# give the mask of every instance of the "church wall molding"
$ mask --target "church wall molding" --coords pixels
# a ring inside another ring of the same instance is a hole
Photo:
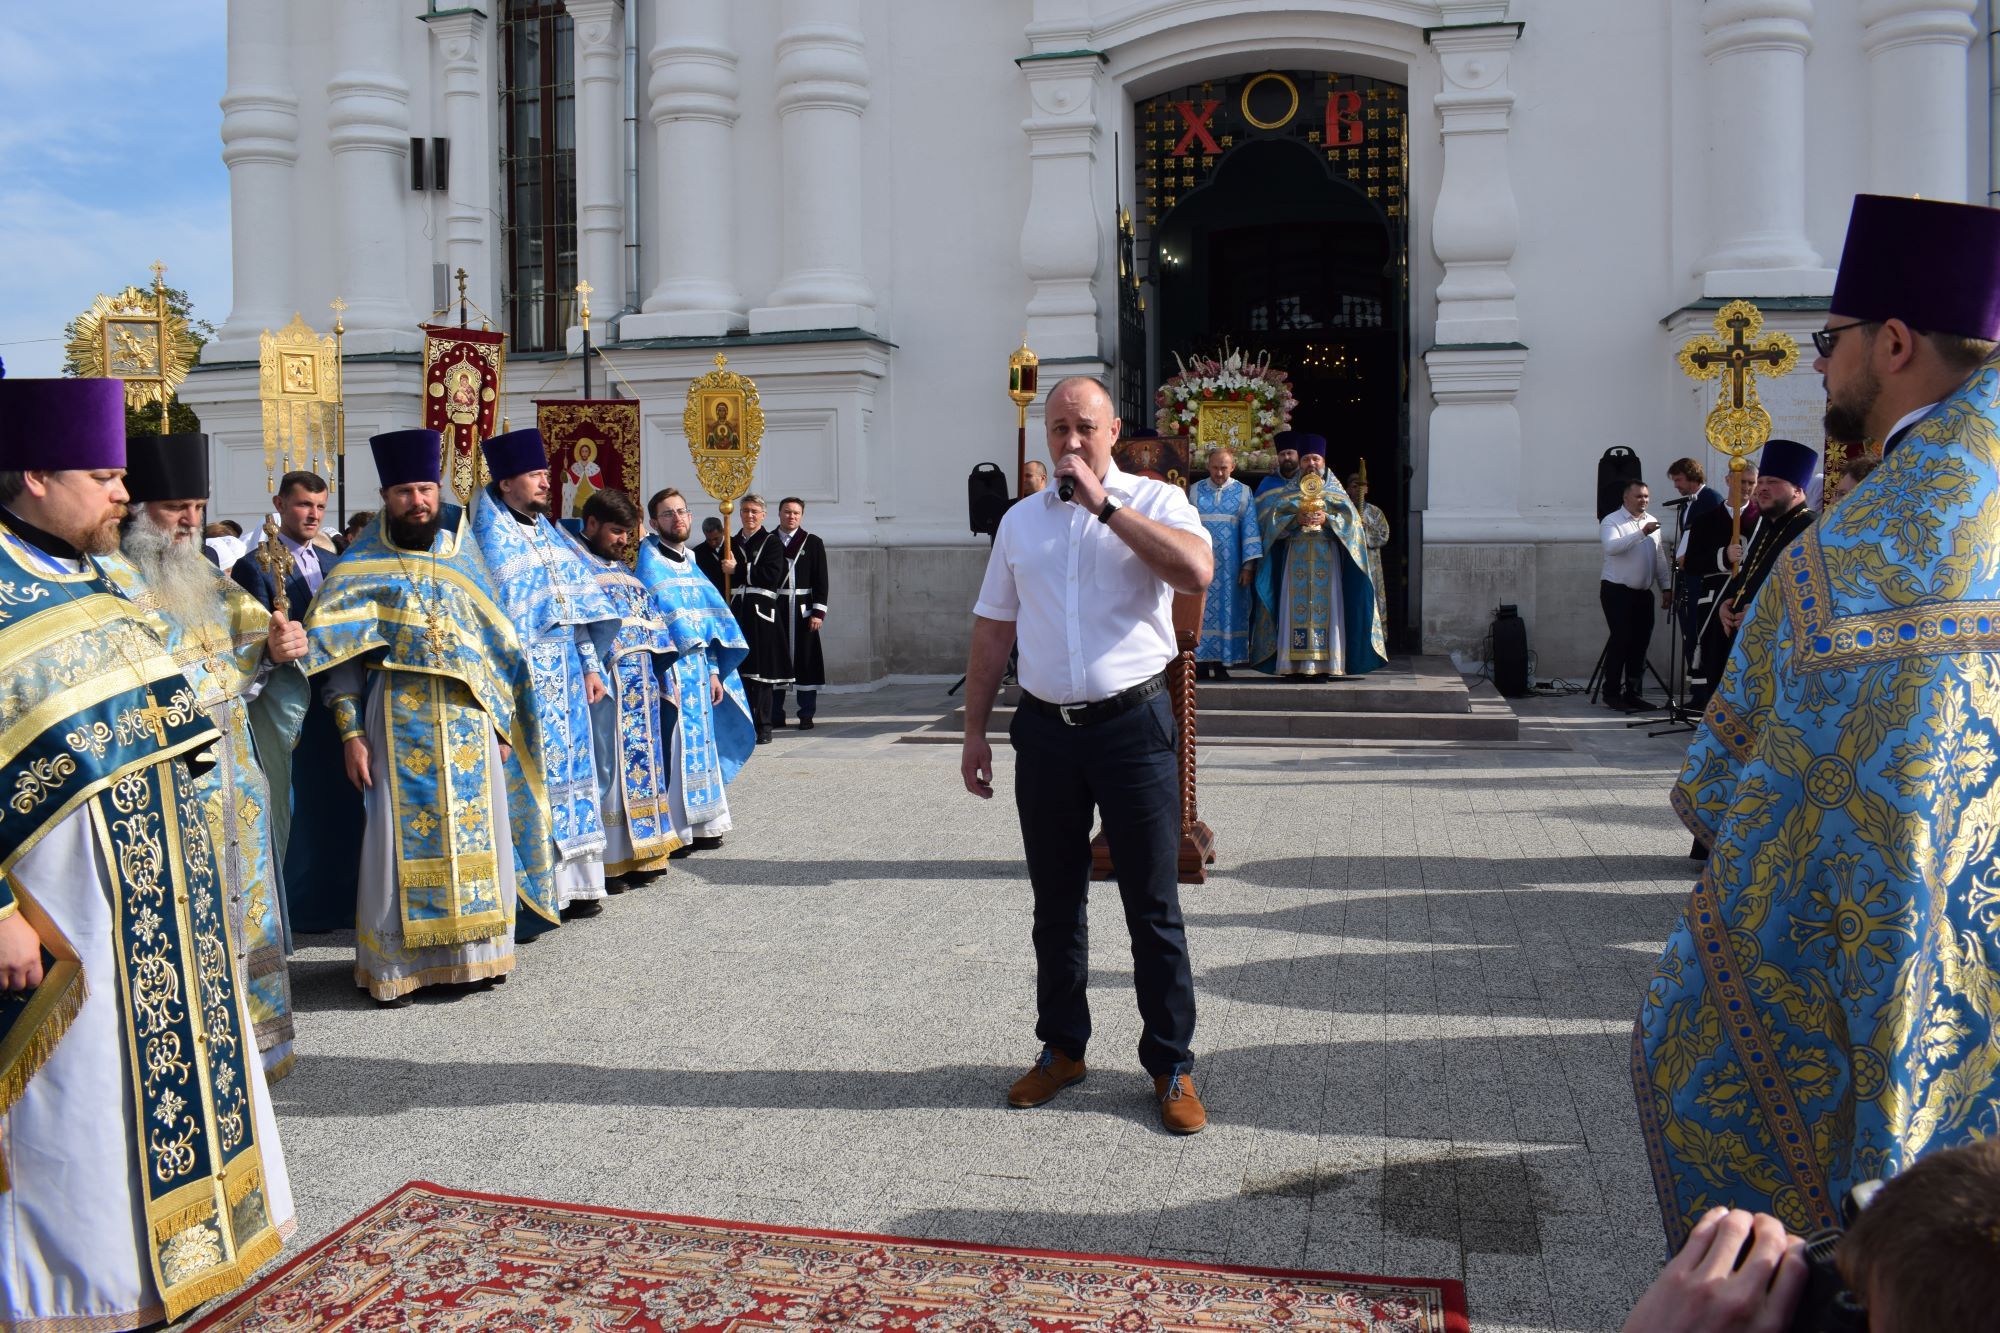
[[[1798,296],[1830,293],[1833,276],[1806,235],[1806,59],[1814,48],[1812,0],[1707,0],[1703,8],[1701,50],[1705,64],[1708,249],[1699,265],[1703,296]]]
[[[736,52],[730,43],[731,23],[729,0],[680,0],[653,6],[657,31],[649,55],[648,114],[654,128],[652,169],[655,209],[650,233],[671,243],[652,246],[660,276],[638,313],[624,316],[618,329],[621,339],[726,335],[747,328],[746,302],[736,287],[736,128],[741,83]],[[701,190],[688,189],[688,181],[705,182]]]
[[[485,13],[475,9],[464,9],[427,17],[434,85],[442,90],[442,120],[452,147],[444,223],[444,257],[449,271],[466,271],[468,295],[485,310],[498,310],[500,292],[493,221],[498,204],[493,185],[495,151],[493,129],[497,115],[497,82],[493,69],[493,38]]]
[[[860,0],[783,0],[783,25],[776,46],[776,96],[782,166],[780,184],[782,277],[763,307],[749,311],[748,326],[757,333],[828,327],[876,327],[876,299],[864,271],[864,226],[863,116],[871,100]]]
[[[218,361],[257,352],[262,329],[283,326],[295,301],[293,281],[296,263],[294,213],[295,165],[299,156],[299,100],[290,75],[291,24],[288,7],[257,0],[230,0],[228,15],[227,83],[222,100],[222,159],[230,175],[232,307],[216,338],[203,347],[203,360]]]
[[[1979,0],[1863,0],[1861,45],[1867,66],[1870,144],[1868,186],[1872,192],[1965,202],[1968,197],[1968,48],[1978,33],[1974,18]]]
[[[346,347],[358,352],[409,350],[419,345],[418,314],[409,299],[405,203],[411,88],[395,64],[402,8],[395,0],[346,0],[334,17],[335,72],[327,84],[327,142],[331,155],[339,242],[336,260],[337,288],[346,301]]]
[[[625,264],[625,198],[623,184],[623,107],[625,32],[623,0],[564,0],[572,22],[576,128],[575,161],[579,279],[589,285],[600,332],[623,303]]]

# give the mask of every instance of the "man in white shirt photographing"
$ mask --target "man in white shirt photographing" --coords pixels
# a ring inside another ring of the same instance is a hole
[[[1016,502],[1001,523],[977,602],[968,670],[962,778],[970,793],[990,799],[994,763],[985,730],[1009,651],[1018,639],[1022,699],[1009,731],[1016,758],[1015,795],[1033,892],[1040,1057],[1008,1094],[1014,1107],[1037,1107],[1085,1076],[1085,1048],[1089,1039],[1087,901],[1093,810],[1101,812],[1130,932],[1137,998],[1144,1028],[1138,1055],[1153,1081],[1165,1129],[1186,1134],[1205,1128],[1206,1116],[1191,1079],[1195,1003],[1177,882],[1180,816],[1175,733],[1163,672],[1176,651],[1171,612],[1174,593],[1201,594],[1212,578],[1213,548],[1193,505],[1177,487],[1122,472],[1110,460],[1121,427],[1108,392],[1094,380],[1073,376],[1055,385],[1045,404],[1051,485]]]

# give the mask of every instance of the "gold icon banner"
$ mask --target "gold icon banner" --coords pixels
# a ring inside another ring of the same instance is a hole
[[[157,405],[163,432],[167,427],[167,402],[185,378],[197,351],[185,317],[168,304],[163,278],[165,266],[157,261],[152,267],[154,282],[150,291],[131,284],[115,295],[100,295],[75,319],[75,332],[66,350],[81,377],[123,379],[127,409],[135,411]]]
[[[263,330],[260,339],[259,378],[267,484],[274,492],[280,475],[302,469],[330,479],[336,473],[341,446],[338,418],[341,404],[341,369],[337,336],[317,333],[297,314],[281,331]]]
[[[497,430],[505,353],[505,334],[491,330],[425,325],[423,426],[438,431],[444,438],[443,471],[460,503],[467,505],[487,477],[480,445]]]

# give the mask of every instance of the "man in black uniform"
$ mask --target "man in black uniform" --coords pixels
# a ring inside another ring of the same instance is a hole
[[[772,680],[771,728],[782,729],[785,724],[785,695],[788,684],[796,689],[799,730],[813,730],[818,687],[826,682],[819,631],[828,612],[828,563],[822,539],[802,529],[803,500],[788,496],[779,504],[779,529],[765,546],[753,577],[758,586],[773,591],[777,614],[774,642],[782,651],[788,683]]]
[[[769,743],[774,686],[791,682],[791,667],[782,642],[775,591],[758,585],[754,574],[773,534],[764,529],[765,501],[754,492],[740,499],[743,529],[729,541],[736,565],[730,586],[729,601],[749,648],[740,673],[756,730],[757,744]]]

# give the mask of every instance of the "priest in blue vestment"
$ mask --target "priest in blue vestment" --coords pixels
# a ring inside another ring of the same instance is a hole
[[[473,498],[469,530],[500,592],[501,606],[516,630],[532,675],[535,719],[553,843],[555,881],[559,907],[567,916],[596,916],[607,893],[603,858],[606,844],[589,709],[608,694],[605,665],[622,620],[575,549],[549,518],[550,474],[545,444],[538,429],[530,428],[492,436],[481,444],[493,481]],[[525,921],[516,938],[531,937],[536,925]]]
[[[1301,463],[1297,478],[1258,496],[1257,504],[1264,554],[1255,574],[1256,603],[1252,612],[1250,665],[1268,674],[1319,679],[1372,672],[1386,662],[1386,637],[1367,562],[1366,534],[1359,515],[1342,487],[1325,472],[1326,441],[1317,435],[1292,433],[1285,437],[1299,452]]]
[[[672,734],[670,805],[677,837],[692,850],[717,848],[733,825],[726,790],[757,745],[758,724],[738,673],[749,649],[734,614],[686,548],[692,521],[683,496],[670,487],[652,496],[649,513],[654,530],[639,546],[636,572],[670,627],[676,652],[673,693],[679,704]]]
[[[0,1329],[121,1331],[180,1319],[198,1304],[239,1288],[278,1252],[295,1223],[290,1188],[241,974],[234,964],[219,856],[195,782],[223,737],[160,636],[157,619],[121,594],[96,561],[116,549],[126,461],[124,385],[106,379],[0,380],[0,712],[12,721],[0,738],[0,780],[11,797],[0,809]]]
[[[1713,852],[1660,958],[1634,1030],[1635,1095],[1668,1238],[1676,1249],[1706,1210],[1725,1205],[1774,1214],[1795,1233],[1838,1224],[1841,1197],[1854,1183],[1894,1175],[1929,1153],[2000,1132],[2000,446],[2000,212],[1923,200],[1862,196],[1855,201],[1830,312],[1815,340],[1828,393],[1827,434],[1883,441],[1885,460],[1836,511],[1785,547],[1751,605],[1672,795],[1678,814]]]
[[[606,845],[604,867],[608,892],[619,893],[655,878],[684,844],[676,832],[670,806],[672,733],[677,721],[673,664],[678,654],[668,621],[625,560],[642,531],[638,506],[621,490],[602,488],[591,492],[579,520],[565,520],[558,530],[575,540],[579,555],[623,620],[608,659],[607,694],[589,707]]]
[[[1233,478],[1234,452],[1225,446],[1212,449],[1206,460],[1207,476],[1194,482],[1189,495],[1213,544],[1216,569],[1204,603],[1200,637],[1196,650],[1196,677],[1227,678],[1227,667],[1247,662],[1249,655],[1249,630],[1255,568],[1264,553],[1254,497],[1248,485]]]

